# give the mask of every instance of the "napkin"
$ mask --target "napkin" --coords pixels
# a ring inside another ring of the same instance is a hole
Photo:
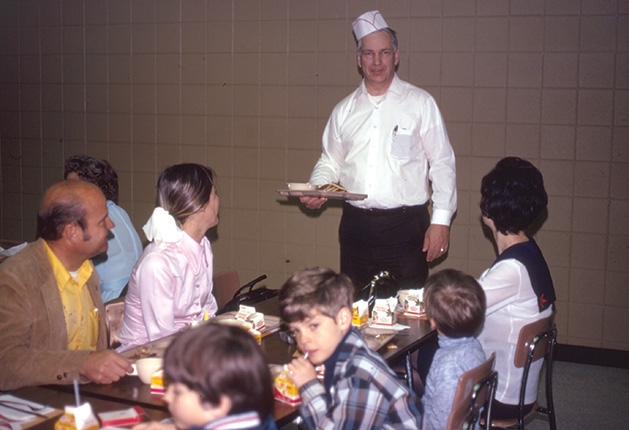
[[[38,416],[33,414],[32,412],[37,412],[35,413],[45,415],[55,410],[51,407],[45,407],[39,410],[43,405],[8,394],[0,395],[0,419],[4,418],[5,420],[26,422],[27,421],[31,421],[39,418]],[[18,411],[14,409],[2,406],[2,402],[10,402],[9,406],[24,409],[24,412]],[[32,411],[27,405],[29,405],[37,409],[36,411]],[[21,404],[25,406],[20,406]]]
[[[0,247],[0,256],[6,257],[10,257],[16,254],[29,244],[26,242],[24,242],[20,244],[7,249],[4,249]]]
[[[382,325],[373,323],[370,319],[368,328],[375,330],[379,330],[379,334],[392,334],[392,331],[400,331],[411,328],[410,326],[401,324],[400,323],[396,323],[392,325]]]

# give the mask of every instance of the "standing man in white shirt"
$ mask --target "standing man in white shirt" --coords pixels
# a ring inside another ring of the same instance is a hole
[[[365,285],[379,271],[388,270],[397,281],[398,288],[422,287],[428,275],[428,263],[444,255],[449,247],[449,226],[456,209],[456,187],[455,158],[441,114],[435,101],[429,93],[400,79],[395,71],[400,60],[396,32],[389,27],[378,10],[362,14],[352,25],[358,43],[357,63],[363,77],[361,85],[334,108],[323,134],[322,154],[310,176],[310,183],[318,185],[338,183],[352,192],[368,194],[365,200],[344,203],[339,232],[341,251],[341,271],[349,276],[357,286]],[[301,203],[309,209],[319,209],[328,199],[302,196]],[[427,210],[432,197],[432,214]]]

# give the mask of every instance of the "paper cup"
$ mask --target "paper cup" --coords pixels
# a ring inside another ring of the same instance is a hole
[[[139,359],[133,364],[132,364],[134,371],[128,374],[132,375],[137,375],[143,383],[150,384],[152,375],[163,367],[163,359],[158,357],[152,357],[148,358],[143,358]]]

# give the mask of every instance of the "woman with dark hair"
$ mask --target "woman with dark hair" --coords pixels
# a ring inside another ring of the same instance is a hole
[[[541,173],[528,161],[515,157],[507,157],[498,162],[494,169],[483,178],[481,188],[481,210],[483,223],[491,230],[498,252],[498,257],[490,268],[485,271],[479,279],[487,298],[487,310],[484,329],[478,338],[487,356],[496,351],[496,369],[500,375],[495,400],[492,407],[492,418],[517,418],[522,369],[514,367],[514,355],[520,330],[524,325],[550,316],[555,298],[554,286],[548,266],[537,244],[526,232],[539,217],[546,207],[548,200]],[[531,409],[537,397],[537,387],[542,360],[531,365],[531,372],[528,380],[525,413]]]
[[[164,375],[168,382],[167,391],[162,399],[167,403],[172,419],[172,423],[156,422],[144,423],[134,427],[134,430],[219,429],[277,430],[273,415],[274,401],[271,374],[263,353],[252,336],[238,327],[214,323],[210,323],[185,332],[178,336],[167,349],[164,358]]]
[[[108,251],[91,258],[100,279],[100,288],[103,302],[107,302],[120,296],[121,293],[128,282],[134,265],[142,253],[142,243],[126,211],[118,205],[118,175],[110,163],[106,160],[96,158],[81,154],[68,157],[64,164],[64,179],[76,179],[91,183],[99,187],[105,196],[107,201],[108,216],[114,224],[108,239]]]
[[[217,310],[217,302],[212,294],[213,256],[211,245],[205,234],[218,224],[219,198],[214,184],[212,169],[196,164],[179,164],[167,168],[160,176],[158,182],[158,206],[143,229],[150,242],[133,269],[125,302],[124,324],[120,335],[121,349],[127,349],[169,335],[194,322],[202,320],[206,314],[212,318]]]

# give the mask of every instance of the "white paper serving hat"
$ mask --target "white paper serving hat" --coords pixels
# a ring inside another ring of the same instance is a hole
[[[356,19],[352,24],[354,33],[357,40],[360,40],[367,35],[377,31],[388,27],[386,22],[378,10],[373,11],[365,12]]]

